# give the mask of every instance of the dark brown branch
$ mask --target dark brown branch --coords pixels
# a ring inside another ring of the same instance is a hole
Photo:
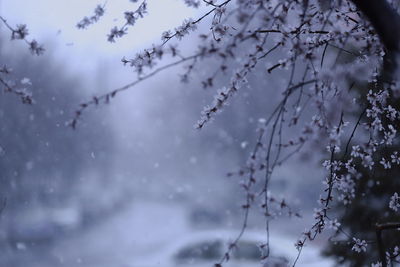
[[[357,129],[361,122],[362,117],[363,117],[366,112],[367,108],[364,108],[363,112],[360,115],[354,127],[350,137],[347,142],[346,145],[345,149],[344,156],[346,156],[349,148],[350,143],[354,136]]]
[[[288,32],[284,32],[280,30],[274,29],[270,29],[268,30],[258,30],[254,32],[259,33],[273,33],[290,34],[327,34],[330,32],[328,31],[324,31],[320,30],[312,31],[313,30],[305,31],[295,30]]]

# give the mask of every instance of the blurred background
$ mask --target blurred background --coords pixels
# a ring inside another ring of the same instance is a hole
[[[221,240],[228,242],[236,237],[243,222],[244,192],[237,177],[227,177],[227,173],[243,167],[255,142],[258,119],[267,117],[280,95],[275,89],[286,75],[278,71],[273,77],[266,75],[265,64],[252,74],[249,88],[244,88],[217,119],[200,132],[193,128],[204,106],[211,103],[215,90],[201,88],[201,80],[206,77],[206,63],[198,66],[197,74],[188,85],[180,83],[179,74],[183,72],[182,67],[167,71],[119,95],[108,105],[101,105],[86,112],[75,131],[67,126],[79,104],[94,96],[134,81],[137,74],[119,62],[123,56],[131,56],[140,50],[159,42],[162,31],[176,27],[187,17],[196,17],[203,11],[186,8],[183,1],[175,0],[148,1],[150,14],[129,30],[129,34],[112,45],[105,39],[111,27],[123,23],[123,11],[132,9],[133,4],[126,0],[109,1],[106,6],[106,16],[86,30],[78,30],[74,25],[84,17],[91,15],[99,1],[0,0],[0,14],[12,25],[26,23],[30,31],[28,39],[34,38],[45,45],[46,53],[42,56],[32,56],[23,41],[10,41],[10,32],[0,24],[0,64],[12,67],[11,79],[18,81],[29,78],[35,105],[25,105],[14,95],[1,92],[0,103],[0,200],[5,206],[0,215],[0,266],[178,266],[175,256],[194,259],[200,254],[215,261],[215,256],[205,253],[213,248],[207,242],[217,235],[225,234]],[[271,236],[277,240],[277,251],[291,262],[296,254],[294,243],[304,229],[310,226],[312,214],[322,183],[317,160],[304,153],[275,170],[271,192],[278,199],[285,198],[295,212],[302,214],[302,218],[289,218],[284,214],[271,222]],[[260,208],[253,207],[248,227],[253,234],[243,239],[257,244],[266,238],[264,217]],[[306,260],[318,260],[318,240],[307,249],[314,254],[303,259],[303,266],[313,266]],[[183,47],[189,51],[198,45],[195,39],[183,42]],[[221,85],[230,77],[225,77],[216,83]],[[184,262],[184,266],[190,266],[193,262]],[[279,59],[279,51],[272,58]]]

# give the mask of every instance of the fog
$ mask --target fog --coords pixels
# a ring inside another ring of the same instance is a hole
[[[150,3],[150,15],[130,30],[128,35],[115,43],[108,43],[106,37],[111,27],[121,23],[123,11],[134,5],[128,1],[108,1],[106,10],[111,15],[86,30],[79,30],[74,26],[83,17],[91,14],[98,1],[30,1],[2,0],[0,4],[0,13],[11,25],[26,23],[30,30],[30,35],[45,45],[46,53],[39,57],[31,55],[23,42],[9,40],[9,31],[0,25],[0,65],[6,64],[13,68],[12,79],[19,81],[29,77],[34,105],[25,105],[14,95],[2,92],[0,100],[0,173],[1,183],[0,198],[5,202],[0,219],[0,266],[136,266],[179,266],[171,259],[179,250],[179,243],[187,239],[195,241],[203,236],[226,233],[231,241],[237,236],[243,223],[243,211],[241,207],[245,200],[240,178],[227,176],[228,172],[237,171],[245,163],[256,141],[258,120],[267,117],[280,95],[272,89],[284,79],[279,72],[273,77],[267,75],[263,66],[253,74],[251,87],[243,89],[215,121],[200,131],[192,127],[200,117],[201,109],[212,101],[215,89],[202,89],[201,82],[205,77],[207,67],[204,63],[188,85],[180,82],[181,67],[166,71],[118,95],[110,103],[86,110],[75,131],[67,125],[80,103],[133,81],[136,77],[132,70],[122,65],[120,59],[158,42],[161,31],[178,26],[185,17],[196,17],[202,10],[194,11],[185,7],[182,0],[154,1]],[[272,194],[279,199],[284,198],[302,218],[282,216],[271,222],[271,235],[277,239],[277,251],[282,250],[293,258],[296,254],[295,241],[312,219],[312,208],[318,197],[320,178],[317,160],[310,155],[302,153],[277,169],[272,180]],[[265,224],[261,208],[254,207],[249,222],[249,241],[256,232],[258,238],[265,238]],[[318,240],[305,249],[317,260],[319,252]],[[189,50],[198,45],[194,40],[185,40],[183,49]],[[306,255],[299,266],[310,266]],[[297,134],[295,128],[286,135]],[[216,83],[223,85],[225,77]],[[319,266],[331,266],[321,261]],[[279,59],[279,51],[274,57]]]

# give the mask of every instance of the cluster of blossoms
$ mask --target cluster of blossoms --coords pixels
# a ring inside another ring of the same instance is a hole
[[[395,262],[399,263],[400,261],[400,248],[399,246],[395,246],[393,249],[393,251],[391,253],[387,252],[387,256],[389,256],[390,261],[389,261],[387,262],[393,261],[391,262]]]
[[[77,23],[76,27],[79,29],[85,29],[92,24],[98,22],[100,19],[105,13],[105,11],[104,6],[98,5],[97,5],[92,16],[89,17],[85,16],[82,20]]]
[[[0,16],[0,20],[11,32],[11,40],[22,40],[26,42],[30,51],[33,55],[39,55],[43,54],[45,50],[42,45],[41,45],[35,40],[28,40],[27,37],[29,33],[27,26],[24,24],[17,24],[15,28],[8,24],[6,19]]]
[[[228,101],[233,96],[234,96],[240,87],[247,83],[247,81],[240,72],[237,72],[235,76],[232,78],[231,83],[229,87],[224,87],[218,90],[216,95],[215,95],[213,103],[209,106],[204,107],[203,111],[202,111],[200,119],[195,126],[195,128],[200,129],[208,122],[212,120],[214,115],[222,110],[225,105],[227,105]]]
[[[201,1],[199,0],[184,0],[186,5],[190,7],[198,8],[200,5]]]
[[[169,30],[163,32],[161,36],[161,39],[163,44],[167,42],[171,39],[175,37],[179,40],[180,40],[185,36],[189,34],[190,32],[195,31],[197,27],[195,22],[191,19],[185,19],[182,24],[181,26],[175,28],[173,31]]]
[[[26,25],[24,24],[18,24],[15,29],[12,30],[11,37],[12,40],[19,39],[25,39],[29,32]]]
[[[189,34],[192,31],[196,30],[197,27],[196,26],[192,19],[186,19],[188,20],[184,20],[181,26],[177,28],[175,28],[174,33],[173,35],[179,40],[181,40],[184,36]],[[162,39],[166,40],[169,36],[167,38],[165,32],[162,37]]]
[[[151,69],[157,64],[157,60],[161,60],[166,54],[170,54],[173,58],[178,56],[179,52],[175,46],[171,46],[167,48],[164,48],[160,46],[155,46],[151,49],[142,51],[143,52],[138,53],[131,59],[122,58],[121,62],[122,61],[124,65],[128,65],[134,68],[135,72],[139,75],[143,74],[145,69]]]
[[[12,69],[6,65],[0,66],[0,88],[3,88],[3,91],[7,93],[11,93],[15,95],[21,99],[22,103],[27,104],[33,104],[34,102],[31,91],[30,92],[29,88],[32,84],[29,78],[24,78],[19,81],[11,78],[12,74]],[[27,26],[24,24],[18,24],[15,28],[8,24],[7,20],[0,16],[0,22],[2,22],[11,33],[11,40],[21,40],[27,43],[30,52],[34,55],[40,55],[44,53],[45,49],[35,40],[28,40],[27,37],[29,33]]]
[[[361,240],[356,238],[353,238],[353,245],[352,250],[353,250],[357,252],[366,252],[367,248],[367,242],[365,240]]]
[[[392,251],[389,252],[388,250],[386,253],[386,262],[387,266],[397,266],[393,264],[396,264],[400,263],[400,248],[397,246],[395,246]],[[382,262],[378,261],[379,262],[373,263],[372,262],[371,267],[383,267],[383,266]]]
[[[391,197],[389,204],[389,208],[395,211],[398,211],[400,208],[400,198],[397,192]]]
[[[112,28],[110,32],[107,36],[107,40],[110,42],[115,42],[116,38],[119,38],[127,34],[128,26],[132,26],[135,25],[136,21],[141,18],[143,18],[146,13],[147,15],[147,4],[146,0],[144,0],[135,11],[127,11],[124,13],[125,23],[123,26],[119,27],[116,26]],[[138,2],[136,1],[130,1],[133,2]]]

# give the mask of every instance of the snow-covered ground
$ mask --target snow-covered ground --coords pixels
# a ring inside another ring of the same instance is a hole
[[[172,248],[186,239],[195,240],[202,231],[193,229],[187,218],[188,212],[184,206],[178,203],[142,202],[133,201],[131,205],[127,205],[125,209],[111,216],[99,220],[91,226],[69,235],[51,245],[33,246],[21,244],[14,250],[4,254],[0,258],[0,265],[17,267],[21,266],[40,267],[55,267],[59,266],[78,267],[143,267],[147,260],[151,262],[158,262],[157,266],[173,266],[170,260],[174,252]],[[277,235],[279,244],[294,244],[295,238],[281,238]],[[318,249],[312,246],[306,248],[308,255],[318,256]],[[330,266],[330,261],[321,260],[317,266]],[[295,250],[292,245],[288,249],[293,251],[285,255],[294,255]],[[230,230],[231,235],[233,240],[236,230]],[[300,262],[299,266],[311,266]],[[310,260],[305,257],[305,261]]]
[[[188,226],[184,217],[184,210],[172,204],[165,205],[148,202],[144,203],[134,203],[110,218],[101,218],[93,225],[72,234],[48,247],[38,246],[32,246],[19,244],[19,250],[15,251],[7,260],[8,266],[27,266],[28,261],[30,266],[35,267],[72,266],[132,266],[131,263],[136,259],[157,250],[161,249],[169,240],[173,239],[178,235],[183,234],[188,231]]]

